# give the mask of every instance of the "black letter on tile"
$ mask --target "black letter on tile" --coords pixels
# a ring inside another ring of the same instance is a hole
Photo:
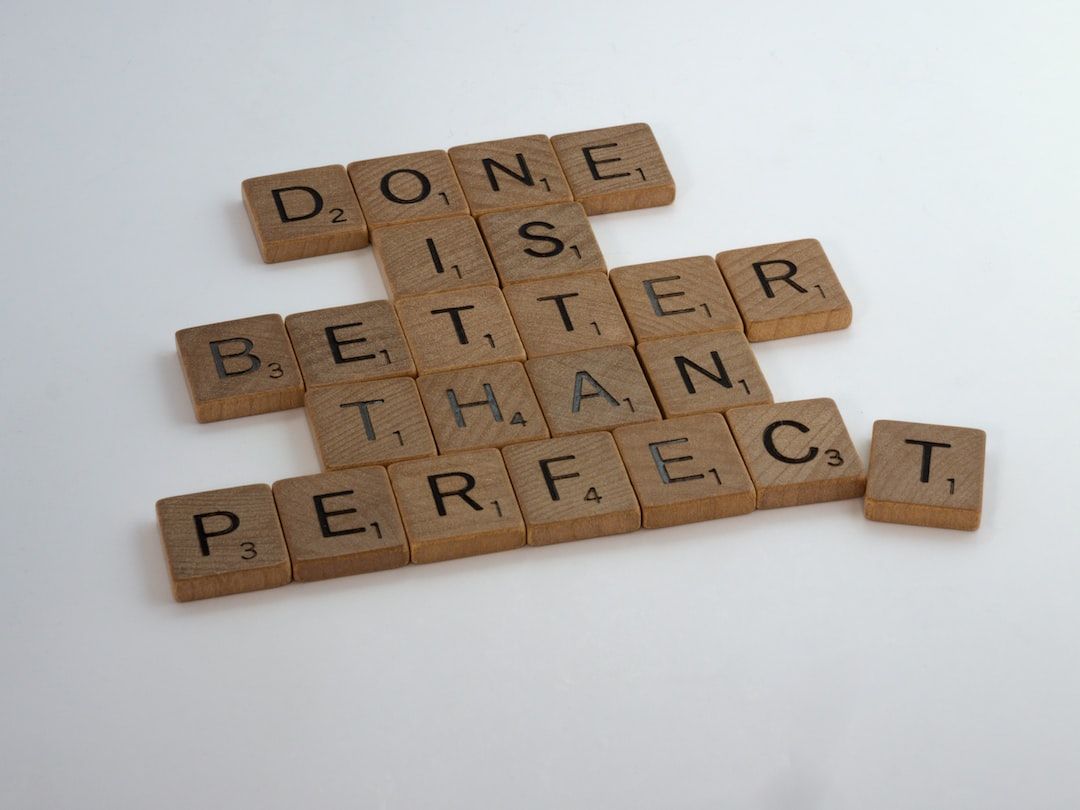
[[[452,472],[432,475],[427,476],[429,485],[439,516],[447,516],[444,499],[448,497],[459,497],[475,511],[482,511],[483,507],[467,494],[476,486],[476,479],[471,475],[464,472]],[[460,489],[443,492],[439,485],[439,481],[445,478],[458,478],[464,480],[464,485]]]
[[[931,460],[932,453],[934,448],[951,448],[952,444],[910,439],[905,439],[905,443],[923,447],[921,464],[920,479],[921,483],[929,483]]]
[[[754,262],[753,266],[763,290],[768,298],[776,298],[770,282],[783,281],[798,292],[804,294],[808,291],[792,279],[797,272],[797,266],[792,262],[785,260],[771,260],[762,262]],[[787,272],[778,276],[767,277],[762,268],[772,264],[778,264],[783,265],[787,268]]]
[[[315,217],[322,211],[324,203],[321,195],[313,188],[306,186],[294,186],[271,190],[281,222],[285,223],[305,220]],[[311,212],[290,217],[287,212],[281,194],[294,191],[305,192],[310,195],[313,205]]]
[[[235,513],[226,511],[218,511],[193,515],[202,556],[210,556],[210,550],[208,542],[208,538],[221,536],[235,531],[240,526],[240,519]],[[229,523],[228,527],[219,531],[206,531],[205,520],[213,517],[223,517],[228,519]]]
[[[362,533],[366,531],[366,527],[359,527],[333,530],[329,525],[329,517],[356,513],[358,510],[354,508],[348,508],[339,510],[327,511],[324,505],[326,499],[356,494],[353,490],[342,491],[313,495],[313,501],[323,537],[327,538]]]
[[[818,447],[811,446],[804,456],[797,458],[786,456],[777,449],[773,437],[775,430],[783,426],[793,427],[804,434],[810,432],[810,428],[799,422],[791,420],[781,420],[768,425],[763,434],[763,440],[765,448],[770,455],[779,461],[790,464],[797,464],[806,463],[814,459],[818,453]]]
[[[258,370],[261,366],[261,359],[252,353],[253,342],[246,338],[234,338],[209,342],[210,348],[219,379],[226,379],[230,377],[243,375]],[[226,370],[224,360],[240,357],[247,357],[248,361],[247,367],[239,370],[230,371]],[[242,351],[225,354],[221,352],[221,345],[228,343],[239,343],[243,346]]]

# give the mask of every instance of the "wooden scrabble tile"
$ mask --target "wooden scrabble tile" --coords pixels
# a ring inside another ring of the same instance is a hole
[[[503,292],[528,356],[537,357],[616,345],[633,345],[633,337],[606,275],[600,274],[584,274],[509,285]]]
[[[208,422],[300,407],[304,400],[304,383],[281,316],[276,314],[258,316],[179,330],[175,336],[179,357],[198,422]]]
[[[590,215],[637,209],[670,204],[675,200],[675,185],[650,127],[644,122],[553,136],[551,140],[575,198]]]
[[[348,174],[369,226],[373,231],[380,226],[427,220],[469,213],[469,207],[446,152],[441,150],[428,151],[352,162],[348,166]]]
[[[814,399],[730,409],[725,415],[756,489],[758,509],[791,506],[860,497],[865,493],[866,473],[833,399]]]
[[[882,420],[874,423],[865,501],[865,514],[870,520],[971,531],[979,527],[981,516],[986,434],[980,429]]]
[[[390,297],[397,298],[485,285],[498,286],[498,279],[487,250],[474,219],[468,215],[379,228],[372,233],[373,252]]]
[[[503,456],[525,519],[528,545],[543,545],[635,531],[641,526],[640,510],[633,489],[611,435],[605,431],[509,446],[503,449]]]
[[[291,579],[290,562],[270,487],[263,483],[166,498],[156,502],[156,512],[175,599],[182,602],[286,585]]]
[[[547,137],[542,134],[459,146],[449,149],[449,155],[466,196],[473,215],[477,216],[494,211],[572,201],[573,197],[558,160]]]
[[[705,255],[614,268],[610,274],[610,280],[638,342],[671,336],[722,331],[742,331],[743,324],[726,285],[713,260]]]
[[[720,413],[736,406],[773,403],[772,394],[747,340],[741,332],[721,332],[665,338],[646,342],[638,346],[638,353],[645,371],[665,416],[672,417],[703,413]]]
[[[344,167],[339,164],[248,179],[242,182],[242,195],[263,260],[269,263],[347,251],[365,247],[368,243],[368,227]]]
[[[397,311],[419,373],[428,373],[508,361],[521,361],[525,359],[525,352],[501,291],[497,288],[484,286],[401,299],[396,302]]]
[[[735,300],[746,326],[746,333],[750,341],[761,341],[842,329],[850,325],[852,318],[851,305],[820,243],[815,239],[805,239],[720,252],[716,260]]]
[[[309,391],[306,400],[307,415],[323,466],[327,471],[387,463],[393,461],[436,455],[436,446],[414,380],[408,376],[389,379],[322,387]]]
[[[273,493],[292,564],[293,578],[297,581],[312,581],[395,568],[409,563],[409,549],[387,473],[383,467],[367,467],[286,479],[274,482]]]
[[[484,447],[501,447],[508,444],[545,438],[549,435],[543,415],[523,366],[517,361],[469,368],[420,376],[417,384],[440,454]]]
[[[393,306],[385,299],[289,315],[284,321],[308,389],[325,385],[415,375],[416,370]]]
[[[755,489],[723,416],[716,414],[701,414],[617,428],[614,436],[642,510],[642,523],[645,528],[658,528],[750,513],[757,507]]]
[[[488,448],[390,465],[388,470],[409,540],[412,563],[426,563],[518,548],[525,544],[525,525],[498,449]]]
[[[526,367],[552,435],[556,436],[610,429],[619,425],[660,420],[660,412],[633,349],[625,346],[615,346],[585,351],[530,359]]]
[[[571,202],[488,214],[479,218],[478,223],[503,287],[518,282],[581,273],[606,273],[607,267],[584,210],[578,203]]]

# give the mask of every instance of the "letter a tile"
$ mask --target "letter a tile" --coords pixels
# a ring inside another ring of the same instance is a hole
[[[986,433],[977,429],[928,424],[881,420],[874,423],[865,504],[865,516],[871,520],[950,529],[975,530],[979,527],[982,507]]]
[[[428,220],[469,213],[467,202],[445,151],[433,150],[422,152],[358,161],[348,164],[348,174],[371,230],[387,225]]]
[[[468,200],[473,215],[478,216],[495,211],[573,201],[573,197],[558,160],[547,137],[542,134],[453,147],[449,151],[449,155]]]

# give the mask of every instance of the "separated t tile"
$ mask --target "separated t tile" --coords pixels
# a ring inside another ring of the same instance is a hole
[[[209,422],[299,407],[303,404],[304,383],[281,315],[263,315],[254,317],[183,329],[176,333],[176,343],[182,368],[198,422]]]
[[[265,483],[210,491],[161,499],[155,506],[175,599],[181,602],[281,586],[291,581],[290,562],[270,487]]]
[[[503,449],[503,456],[524,516],[530,545],[542,545],[634,531],[640,527],[640,513],[634,491],[610,433],[598,432],[509,446]]]
[[[658,528],[744,514],[754,511],[756,504],[755,489],[724,418],[718,414],[703,414],[617,428],[613,433],[642,510],[642,523],[645,528]]]
[[[971,531],[979,527],[982,510],[986,433],[979,429],[907,422],[880,420],[874,423],[864,515],[870,520]]]
[[[861,497],[866,489],[866,473],[834,401],[825,398],[730,409],[725,416],[757,490],[758,509],[790,506]]]
[[[334,253],[362,248],[368,244],[368,227],[343,165],[330,165],[321,167],[248,179],[242,182],[242,195],[263,260],[269,263]]]
[[[815,239],[805,239],[720,252],[716,259],[746,325],[746,333],[750,341],[761,341],[842,329],[850,325],[852,318],[851,305],[820,243]]]

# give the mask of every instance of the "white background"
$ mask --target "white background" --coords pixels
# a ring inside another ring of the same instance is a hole
[[[1074,808],[1080,805],[1080,528],[1077,464],[1080,159],[1078,8],[1075,2],[887,3],[545,3],[521,7],[350,3],[3,4],[1,32],[3,186],[0,201],[4,587],[0,591],[0,803],[13,808],[349,807],[354,808]],[[808,236],[820,237],[855,307],[851,330],[755,346],[777,400],[834,396],[865,460],[873,419],[897,418],[981,427],[989,433],[984,525],[976,535],[868,523],[854,500],[176,605],[171,599],[152,506],[159,497],[312,473],[319,468],[302,409],[202,426],[195,423],[172,345],[176,328],[268,312],[287,313],[385,296],[370,250],[268,266],[261,264],[238,194],[246,176],[537,132],[550,134],[641,120],[652,124],[679,187],[674,206],[593,219],[609,267]]]

